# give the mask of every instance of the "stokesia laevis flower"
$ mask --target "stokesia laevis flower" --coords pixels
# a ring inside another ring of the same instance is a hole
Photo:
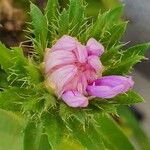
[[[85,46],[80,43],[76,39],[66,35],[62,36],[51,49],[47,49],[45,56],[45,71],[46,77],[48,81],[49,86],[54,89],[55,93],[68,105],[72,107],[84,107],[88,106],[89,101],[87,96],[94,96],[102,98],[111,98],[121,93],[127,92],[131,88],[132,88],[134,83],[130,77],[117,76],[115,75],[102,77],[103,66],[99,58],[104,52],[104,47],[98,42],[94,38],[90,38]]]

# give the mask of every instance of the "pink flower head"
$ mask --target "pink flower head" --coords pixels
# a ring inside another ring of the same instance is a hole
[[[58,96],[62,98],[65,103],[72,107],[86,107],[88,104],[88,100],[87,96],[96,96],[102,98],[111,98],[117,95],[126,91],[133,86],[133,82],[131,78],[119,76],[113,76],[101,77],[101,72],[102,74],[103,67],[99,58],[104,51],[104,47],[98,42],[94,38],[90,38],[85,46],[83,45],[75,39],[69,36],[65,35],[59,39],[51,49],[48,49],[45,55],[45,73],[48,80],[49,84],[55,91]]]

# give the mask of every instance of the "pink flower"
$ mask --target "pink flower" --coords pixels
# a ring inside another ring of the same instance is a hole
[[[72,107],[86,107],[89,101],[87,96],[96,96],[102,98],[111,98],[119,94],[127,91],[133,86],[133,82],[131,78],[119,76],[113,76],[101,77],[102,71],[103,71],[103,67],[99,58],[104,51],[104,47],[98,42],[94,38],[89,39],[85,47],[75,39],[69,36],[65,35],[61,37],[51,49],[48,49],[45,55],[45,73],[48,80],[49,84],[54,90],[58,96],[62,98],[65,103]]]

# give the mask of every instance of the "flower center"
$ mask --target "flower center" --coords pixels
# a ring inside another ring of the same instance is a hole
[[[79,72],[83,72],[89,69],[90,69],[90,67],[87,63],[83,63],[77,62],[75,64],[77,67]]]

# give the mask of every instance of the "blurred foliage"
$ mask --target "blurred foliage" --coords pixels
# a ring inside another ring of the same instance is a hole
[[[25,125],[25,121],[17,115],[14,114],[14,113],[0,109],[0,121],[1,119],[0,124],[0,150],[23,150],[23,130]]]
[[[122,122],[121,124],[124,125],[121,127],[126,128],[127,128],[131,131],[131,135],[130,136],[135,139],[136,139],[136,142],[138,143],[136,143],[138,147],[140,147],[141,150],[146,150],[150,149],[150,141],[148,137],[142,128],[141,129],[140,122],[138,122],[138,121],[132,113],[130,109],[128,107],[122,106],[124,107],[119,107],[118,110],[118,114],[120,115]]]
[[[87,7],[87,11],[86,11],[88,16],[94,16],[96,17],[101,9],[102,13],[103,12],[110,9],[114,8],[120,5],[120,4],[119,0],[86,0],[87,4],[88,4]]]

